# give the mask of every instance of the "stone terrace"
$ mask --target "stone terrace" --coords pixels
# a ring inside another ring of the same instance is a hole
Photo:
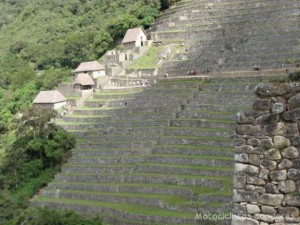
[[[194,68],[199,72],[208,71],[218,71],[251,70],[255,64],[259,64],[265,69],[272,69],[290,66],[286,65],[287,59],[295,59],[300,60],[300,45],[299,40],[300,16],[300,2],[297,0],[253,0],[249,1],[231,0],[218,1],[196,0],[188,0],[180,2],[174,7],[162,14],[155,24],[152,28],[152,37],[156,40],[162,40],[164,44],[173,43],[179,43],[186,46],[186,51],[176,55],[159,70],[161,74],[168,72],[169,74],[184,73],[190,69]]]
[[[233,168],[233,141],[235,122],[235,112],[248,109],[253,98],[253,90],[258,81],[268,81],[275,78],[268,76],[259,76],[255,77],[223,78],[214,78],[204,81],[200,78],[190,77],[183,79],[163,79],[151,87],[143,88],[126,88],[114,90],[106,90],[96,93],[93,98],[86,102],[84,107],[74,110],[73,114],[66,116],[59,124],[78,136],[78,144],[67,164],[63,166],[61,173],[57,174],[54,181],[41,191],[33,200],[34,205],[47,206],[66,209],[74,209],[84,213],[99,214],[106,221],[112,224],[196,224],[195,217],[197,212],[207,211],[212,212],[230,212],[232,205],[231,201]],[[226,220],[223,224],[230,223]]]

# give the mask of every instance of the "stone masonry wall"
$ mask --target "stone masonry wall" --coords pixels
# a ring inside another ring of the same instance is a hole
[[[284,225],[300,225],[300,219],[299,215],[300,205],[300,136],[299,132],[300,124],[300,84],[261,84],[256,87],[256,92],[257,98],[253,101],[252,111],[238,113],[237,118],[238,125],[236,131],[237,140],[236,142],[235,165],[233,208],[232,225]]]

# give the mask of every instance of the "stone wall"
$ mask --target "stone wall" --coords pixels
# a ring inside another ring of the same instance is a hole
[[[252,106],[252,111],[238,113],[237,117],[238,125],[236,131],[237,138],[235,160],[234,195],[233,199],[234,203],[232,222],[233,225],[243,224],[256,225],[281,225],[286,224],[291,225],[300,223],[299,211],[300,209],[300,137],[299,132],[300,120],[300,84],[261,84],[256,87],[257,100],[255,99]]]

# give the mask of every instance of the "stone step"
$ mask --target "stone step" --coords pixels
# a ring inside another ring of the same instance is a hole
[[[164,130],[164,134],[168,136],[174,135],[177,136],[186,136],[201,137],[205,136],[218,137],[224,137],[228,138],[232,136],[233,134],[233,130],[229,129],[218,129],[220,128],[212,129],[202,129],[187,127],[166,127]]]
[[[120,115],[116,115],[113,117],[117,120],[143,120],[148,121],[146,120],[164,119],[171,119],[176,117],[176,111],[172,112],[166,113],[155,113],[157,114],[149,113],[140,113]]]
[[[190,110],[186,110],[182,112],[180,112],[177,116],[177,118],[194,118],[213,119],[217,119],[222,120],[220,119],[231,120],[235,120],[236,118],[236,113],[232,114],[227,113],[229,114],[222,113],[224,114],[218,113],[213,112],[215,111],[210,111]],[[214,135],[214,134],[215,133],[211,134]]]
[[[211,76],[209,82],[211,84],[215,83],[219,84],[239,82],[262,83],[266,83],[270,81],[270,80],[282,78],[286,78],[288,77],[284,70],[283,72],[282,70],[283,75],[280,74],[271,76],[261,75],[254,75],[250,73],[249,76],[235,77],[223,77],[225,78],[219,77],[215,77]],[[275,74],[276,71],[270,71]]]
[[[151,150],[149,148],[139,149],[135,149],[131,148],[129,149],[74,149],[72,152],[72,157],[92,157],[105,156],[116,157],[139,156],[147,155],[147,154],[151,153]]]
[[[190,198],[194,195],[193,190],[195,187],[184,186],[172,185],[138,184],[130,183],[115,183],[111,184],[107,183],[83,182],[53,182],[48,185],[49,188],[56,189],[78,190],[95,191],[106,192],[117,193],[121,192],[130,193],[147,193],[154,194],[175,195]]]
[[[199,103],[199,104],[193,102],[193,104],[185,105],[184,106],[185,109],[190,110],[198,110],[207,111],[226,112],[231,112],[233,111],[238,112],[242,110],[247,110],[251,109],[251,105],[245,105],[227,104],[204,104],[200,102]]]
[[[107,115],[108,116],[88,116],[80,115],[71,114],[67,115],[62,118],[64,120],[62,121],[73,123],[71,122],[80,123],[95,123],[102,122],[111,121],[111,116]]]
[[[207,86],[203,86],[203,91],[198,93],[195,93],[194,95],[194,99],[211,98],[225,99],[228,98],[254,98],[255,96],[255,90],[251,90],[243,91],[245,90],[239,91],[222,91],[208,92],[207,90]],[[224,84],[221,86],[220,90],[222,87],[223,86],[225,86],[225,84]],[[246,88],[250,87],[246,85],[245,88]]]
[[[107,142],[109,141],[103,142],[95,142],[87,143],[77,144],[77,148],[91,149],[106,148],[112,149],[113,148],[118,148],[116,149],[125,148],[125,149],[132,148],[147,148],[151,147],[158,142],[156,141],[158,140],[139,141],[137,140],[133,141],[121,141]]]
[[[143,87],[139,86],[141,87],[113,87],[109,88],[101,89],[101,91],[97,93],[102,93],[106,94],[107,93],[112,94],[110,93],[121,94],[127,93],[129,94],[136,93],[144,91],[147,87]]]
[[[139,140],[137,141],[141,141],[157,139],[160,135],[160,134],[156,132],[154,133],[147,133],[143,134],[141,133],[133,135],[108,135],[104,134],[100,136],[93,135],[85,137],[85,139],[84,139],[87,143],[100,142],[111,142],[115,141],[119,142],[123,141],[125,142]]]
[[[171,155],[173,154],[162,155],[158,154],[160,155],[152,155],[148,157],[148,162],[152,164],[153,163],[155,164],[160,163],[165,164],[180,165],[201,166],[210,166],[215,167],[213,166],[224,167],[228,167],[233,168],[234,164],[234,162],[232,158],[225,158],[221,160],[222,159],[213,159],[213,157],[204,156],[202,157],[192,156],[188,157],[185,155]]]
[[[125,93],[127,92],[115,94],[111,93],[106,93],[98,92],[94,94],[93,97],[95,99],[107,100],[128,99],[134,98],[142,94],[144,92]]]
[[[166,145],[185,145],[183,144],[190,145],[208,146],[221,147],[233,147],[234,145],[234,143],[232,139],[230,138],[210,137],[199,137],[181,136],[161,136],[158,143],[160,145],[168,144]]]
[[[165,155],[169,154],[173,154],[177,155],[178,154],[190,156],[203,155],[210,156],[214,156],[219,157],[217,156],[223,157],[221,156],[232,158],[233,154],[234,148],[230,147],[219,147],[209,146],[189,145],[183,144],[181,145],[158,145],[154,147],[153,148],[152,153],[155,154],[161,154]]]
[[[210,98],[206,97],[208,98],[203,98],[198,100],[194,100],[188,104],[190,105],[194,105],[196,106],[204,104],[222,104],[220,105],[229,104],[235,104],[241,106],[251,106],[253,101],[253,98],[236,98],[230,99],[226,98],[222,99],[214,98],[215,97]]]
[[[95,191],[81,191],[59,190],[60,191],[45,189],[41,194],[41,196],[46,196],[56,198],[62,198],[75,199],[93,201],[108,202],[112,202],[128,204],[135,204],[143,206],[152,206],[162,208],[173,211],[183,211],[183,208],[187,212],[196,212],[196,210],[188,206],[188,199],[181,199],[184,204],[186,201],[186,206],[176,207],[169,204],[163,200],[165,197],[157,195],[152,195],[148,194],[148,196],[143,196],[142,194],[126,193],[111,193]]]
[[[124,156],[120,155],[122,156],[115,156],[117,157],[109,156],[75,156],[68,160],[70,161],[67,161],[71,164],[80,164],[78,165],[84,164],[88,164],[92,166],[103,165],[113,165],[117,164],[118,165],[135,164],[139,164],[147,161],[146,160],[146,159],[140,155],[134,156],[136,155],[130,156]]]
[[[128,220],[136,221],[138,224],[145,225],[149,222],[154,221],[153,225],[161,223],[168,224],[182,224],[193,223],[194,219],[191,215],[195,213],[186,213],[186,218],[178,212],[173,212],[178,216],[176,217],[159,216],[152,214],[148,215],[149,213],[145,215],[140,212],[141,205],[133,205],[122,203],[109,203],[97,201],[88,201],[73,199],[62,198],[44,197],[37,197],[31,206],[39,207],[43,207],[47,206],[51,208],[61,209],[68,210],[73,210],[82,213],[95,214],[108,215],[114,218],[120,218]],[[168,215],[170,215],[170,211],[162,209],[156,207],[158,212],[161,210]],[[126,207],[132,211],[138,211],[136,213],[123,212]],[[153,212],[153,207],[149,206],[145,206],[142,208],[147,208]],[[126,225],[125,224],[121,222],[120,225]],[[107,221],[116,221],[115,219]]]
[[[76,115],[97,116],[97,115],[106,116],[110,116],[122,114],[139,113],[157,113],[168,112],[171,110],[177,109],[181,109],[181,107],[172,102],[173,103],[169,102],[169,104],[165,106],[153,106],[155,105],[144,107],[146,106],[137,106],[133,107],[132,105],[127,107],[117,108],[88,108],[74,109],[73,112]]]
[[[236,122],[231,120],[216,120],[200,119],[180,118],[176,119],[174,119],[169,121],[169,125],[171,126],[178,127],[184,127],[203,128],[217,128],[224,129],[222,128],[229,129],[234,129],[235,125],[236,127]]]
[[[126,99],[112,99],[108,100],[100,99],[93,99],[86,101],[85,100],[84,106],[88,108],[98,108],[105,107],[123,107],[125,106],[125,102],[132,101],[134,101],[134,99],[130,98]]]
[[[87,182],[118,183],[132,183],[155,184],[162,184],[183,185],[187,185],[191,186],[204,187],[221,188],[222,186],[221,179],[217,177],[212,178],[212,177],[201,176],[173,175],[160,173],[154,174],[103,174],[81,173],[60,173],[56,174],[55,178],[57,181],[72,182]]]
[[[97,165],[83,164],[68,164],[63,167],[62,170],[63,173],[100,173],[98,174],[105,173],[129,173],[127,174],[136,173],[158,173],[162,171],[169,174],[176,175],[192,175],[215,176],[223,176],[229,177],[233,176],[233,171],[229,168],[210,166],[199,165],[195,166],[191,165],[170,164],[146,163],[142,163],[136,166],[128,164],[122,165],[113,164],[109,166],[104,165],[100,165],[96,166]]]

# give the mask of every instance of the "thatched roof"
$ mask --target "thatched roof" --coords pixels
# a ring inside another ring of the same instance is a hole
[[[86,73],[81,73],[77,75],[75,80],[75,84],[79,84],[83,86],[90,85],[95,85],[95,83],[91,77]]]
[[[105,70],[105,67],[102,65],[97,61],[92,61],[88,62],[84,62],[79,65],[76,69],[75,72],[81,72],[92,71],[96,71]]]
[[[123,44],[126,43],[134,42],[138,39],[138,35],[139,35],[141,31],[146,35],[145,31],[141,28],[133,28],[135,29],[131,29],[127,30],[127,31],[124,38],[122,42]]]
[[[59,91],[55,90],[53,91],[41,91],[36,97],[33,102],[33,103],[37,104],[42,103],[57,103],[67,101],[67,100]]]

